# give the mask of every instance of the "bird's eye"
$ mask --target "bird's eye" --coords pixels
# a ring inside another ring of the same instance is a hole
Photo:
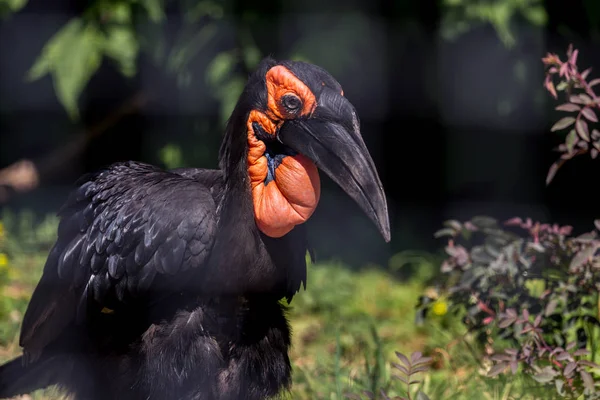
[[[300,109],[302,105],[302,101],[301,100],[298,96],[291,94],[287,94],[281,98],[281,102],[284,107],[290,112],[294,113]]]

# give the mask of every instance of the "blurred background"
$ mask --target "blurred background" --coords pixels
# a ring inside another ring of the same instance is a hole
[[[414,283],[409,276],[439,268],[435,258],[443,244],[432,235],[448,218],[465,219],[482,214],[502,219],[519,216],[573,225],[576,231],[589,230],[599,211],[595,187],[599,164],[584,156],[564,165],[550,186],[545,185],[546,172],[558,155],[551,150],[564,139],[549,129],[557,118],[554,101],[543,88],[544,67],[540,60],[548,51],[563,54],[570,42],[580,50],[578,65],[600,67],[600,2],[596,0],[346,0],[342,1],[174,0],[0,0],[0,209],[6,238],[20,238],[4,252],[4,264],[14,266],[5,283],[6,323],[1,329],[6,356],[19,351],[14,340],[27,295],[37,280],[56,226],[53,217],[77,177],[116,161],[134,159],[172,168],[181,166],[216,167],[218,149],[226,121],[249,74],[264,56],[308,61],[320,65],[336,77],[360,116],[363,135],[379,170],[388,198],[392,223],[392,242],[386,245],[358,207],[325,177],[321,204],[308,225],[318,258],[334,266],[313,272],[307,293],[299,294],[297,328],[305,346],[320,342],[312,354],[337,354],[331,344],[334,336],[314,339],[324,323],[323,310],[344,315],[341,302],[354,317],[357,309],[378,321],[390,346],[422,347],[432,333],[412,327],[403,334],[401,324],[414,324],[414,306],[424,283]],[[332,368],[331,359],[321,366],[299,343],[295,356],[302,391],[318,378],[318,368]],[[414,266],[397,280],[403,288],[388,300],[368,296],[392,292],[397,284],[378,274],[404,268]],[[361,332],[340,337],[343,345],[356,346],[363,334],[372,345],[366,322]],[[305,398],[328,398],[328,386],[323,386]],[[332,285],[338,285],[337,298],[322,298]],[[339,384],[330,391],[339,394]]]

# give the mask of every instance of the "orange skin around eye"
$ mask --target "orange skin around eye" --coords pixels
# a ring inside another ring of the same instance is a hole
[[[266,113],[255,110],[250,112],[247,123],[248,141],[249,147],[247,159],[256,223],[261,232],[271,237],[280,237],[290,232],[296,225],[306,222],[316,208],[320,195],[320,180],[317,168],[307,157],[300,155],[284,157],[275,171],[274,179],[265,185],[268,172],[268,163],[265,155],[266,145],[255,136],[253,123],[257,122],[267,134],[275,135],[279,124],[284,120],[307,115],[313,112],[316,105],[315,97],[308,87],[283,66],[277,66],[270,69],[266,77],[268,97],[267,104],[268,109]],[[280,104],[281,96],[292,93],[302,99],[303,107],[297,115],[290,115]]]
[[[266,73],[266,82],[268,97],[267,104],[269,112],[274,119],[288,119],[293,116],[289,116],[287,112],[280,104],[281,97],[290,93],[297,95],[303,101],[303,107],[298,116],[305,116],[311,114],[316,106],[316,100],[314,95],[311,90],[290,71],[285,67],[280,65],[272,68]]]

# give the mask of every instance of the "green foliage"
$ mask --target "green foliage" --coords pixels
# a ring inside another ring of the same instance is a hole
[[[151,22],[157,23],[161,22],[166,19],[165,12],[164,13],[165,0],[134,0],[131,2],[139,4],[144,8],[147,13],[148,17]]]
[[[58,32],[52,38],[44,48],[42,54],[26,75],[29,80],[36,80],[51,72],[53,76],[55,91],[58,98],[72,118],[78,118],[77,100],[81,92],[91,77],[99,67],[102,59],[102,43],[103,35],[96,26],[84,23],[82,19],[74,18]]]
[[[437,255],[434,255],[427,252],[414,250],[407,250],[394,254],[388,262],[388,267],[390,271],[394,272],[401,277],[409,278],[413,278],[419,281],[425,282],[431,279],[437,274],[439,264],[442,262],[443,258]]]
[[[306,61],[319,60],[319,64],[335,76],[346,70],[360,66],[360,61],[356,57],[356,49],[360,49],[364,52],[373,54],[373,62],[377,62],[379,54],[377,53],[378,47],[374,47],[368,38],[376,38],[371,34],[376,27],[372,26],[374,22],[361,13],[355,12],[346,14],[334,19],[328,19],[322,16],[315,17],[313,21],[314,25],[299,38],[290,51],[293,59]],[[332,43],[335,43],[335,50],[331,48]]]
[[[160,158],[165,168],[170,169],[179,168],[184,166],[183,156],[180,147],[173,144],[169,144],[160,149]]]
[[[487,23],[493,26],[504,45],[512,48],[516,42],[516,38],[513,27],[514,20],[519,17],[523,18],[534,26],[544,26],[547,22],[548,17],[542,0],[443,0],[442,4],[445,10],[442,21],[442,36],[447,39],[452,39],[481,24]]]
[[[8,253],[16,255],[20,254],[41,252],[49,250],[56,238],[56,231],[58,223],[58,217],[54,216],[47,216],[40,220],[33,212],[27,211],[23,211],[17,214],[9,210],[5,210],[0,217],[3,227],[4,236],[3,247]]]
[[[22,9],[26,5],[28,0],[0,0],[0,18],[4,18],[8,16],[13,13],[17,12]]]
[[[206,78],[208,84],[212,87],[216,97],[220,102],[221,106],[220,115],[223,124],[231,114],[244,87],[246,79],[235,72],[236,67],[242,59],[240,52],[236,50],[222,52],[216,55],[207,68]]]
[[[101,65],[104,56],[113,60],[123,75],[130,76],[135,74],[139,46],[133,26],[132,4],[102,0],[96,2],[89,8],[84,16],[73,18],[50,38],[32,67],[27,74],[27,80],[34,81],[48,74],[52,76],[57,97],[72,119],[79,118],[78,105],[78,100],[81,93],[91,78]]]
[[[251,34],[245,30],[240,35],[242,43],[241,47],[221,52],[215,56],[208,66],[206,74],[207,83],[213,90],[215,97],[219,100],[221,107],[220,113],[221,121],[224,124],[231,114],[244,88],[247,78],[247,74],[240,72],[239,65],[243,71],[251,71],[256,67],[262,58],[262,55],[255,44],[251,39]]]
[[[209,46],[221,33],[224,25],[217,22],[224,17],[223,2],[211,0],[198,1],[180,0],[183,23],[172,43],[167,44],[165,25],[167,21],[165,10],[168,0],[96,0],[90,4],[82,15],[72,19],[50,38],[27,75],[27,80],[34,81],[50,74],[53,80],[57,98],[73,120],[79,119],[78,102],[81,94],[90,80],[98,70],[105,59],[110,60],[125,77],[132,77],[136,74],[138,56],[143,52],[149,55],[164,72],[175,77],[180,88],[188,87],[198,74],[191,70],[190,65],[202,51],[208,50]],[[246,72],[255,67],[262,57],[249,32],[245,30],[240,34],[239,44],[216,54],[207,70],[207,80],[221,106],[221,120],[223,124],[230,114],[245,83]]]
[[[34,285],[39,277],[40,268],[43,264],[45,255],[49,250],[56,237],[57,218],[49,217],[41,221],[37,221],[33,213],[25,212],[18,214],[5,211],[0,218],[0,322],[0,345],[5,346],[10,345],[18,330],[22,315]],[[15,281],[20,283],[14,286]]]
[[[5,248],[6,234],[6,227],[5,229],[4,224],[0,219],[0,288],[2,288],[6,285],[10,278],[9,274],[10,270],[10,259]],[[0,320],[6,319],[10,311],[10,307],[8,309],[4,296],[0,302]],[[4,333],[1,331],[0,329],[0,333]]]
[[[429,400],[429,397],[422,391],[417,389],[414,398],[413,396],[415,385],[419,385],[422,381],[415,378],[419,373],[423,373],[429,371],[429,363],[433,360],[429,357],[423,357],[420,352],[413,352],[410,357],[396,351],[396,355],[401,363],[392,363],[394,368],[400,373],[393,376],[402,382],[406,387],[406,397],[397,396],[393,399],[404,400]],[[363,394],[369,399],[376,399],[377,397],[374,391],[363,390]],[[379,390],[379,394],[383,400],[392,400],[384,390]],[[346,398],[359,400],[361,397],[355,394],[347,394]]]

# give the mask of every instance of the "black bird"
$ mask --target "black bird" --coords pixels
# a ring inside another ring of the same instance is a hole
[[[139,162],[122,162],[81,178],[61,209],[57,240],[50,253],[23,320],[20,341],[24,354],[0,367],[0,397],[6,398],[56,384],[77,399],[187,399],[202,400],[267,399],[290,389],[291,369],[288,353],[291,335],[282,299],[291,299],[306,280],[305,255],[309,249],[304,222],[311,216],[320,198],[319,167],[353,198],[377,226],[386,241],[391,238],[385,195],[373,162],[361,136],[355,109],[344,96],[340,84],[325,70],[309,63],[265,59],[252,74],[229,120],[220,151],[218,170],[185,168],[167,171]]]

